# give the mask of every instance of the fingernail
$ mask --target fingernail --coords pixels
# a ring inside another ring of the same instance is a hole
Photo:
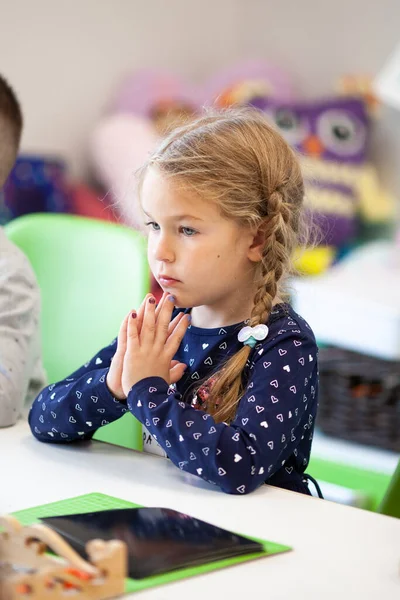
[[[169,300],[174,303],[175,303],[176,299],[173,295],[169,295],[168,297],[168,301]]]
[[[189,323],[191,322],[192,318],[190,314],[185,315],[187,316]]]
[[[149,299],[149,303],[151,304],[155,304],[155,302],[156,302],[154,297],[150,297]]]
[[[132,318],[136,318],[137,316],[137,314],[134,310],[131,314]]]

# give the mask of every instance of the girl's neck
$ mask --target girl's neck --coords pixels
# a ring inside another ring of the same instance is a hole
[[[191,311],[191,315],[192,319],[191,324],[196,327],[208,329],[222,327],[232,325],[243,322],[249,319],[252,311],[254,294],[252,294],[251,298],[243,299],[239,305],[226,307],[208,306],[206,305],[194,307]],[[280,298],[276,297],[273,303],[273,306],[282,302]]]

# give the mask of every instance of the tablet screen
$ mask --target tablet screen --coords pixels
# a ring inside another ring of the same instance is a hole
[[[84,548],[87,542],[95,538],[106,540],[117,539],[124,541],[128,549],[128,565],[129,577],[139,579],[183,568],[250,553],[264,552],[264,547],[259,543],[171,509],[161,508],[145,507],[143,508],[117,509],[73,515],[43,518],[40,520],[58,533],[83,557],[87,558]]]

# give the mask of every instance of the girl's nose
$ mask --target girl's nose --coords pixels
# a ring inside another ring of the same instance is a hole
[[[175,259],[175,254],[171,244],[165,236],[160,235],[155,245],[154,250],[154,255],[156,259],[161,262],[171,262]]]

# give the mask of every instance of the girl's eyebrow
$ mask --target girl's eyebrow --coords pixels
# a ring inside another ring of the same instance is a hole
[[[185,214],[181,214],[183,215],[174,215],[168,218],[173,221],[180,221],[188,219],[203,221],[204,219],[197,217],[193,215]],[[152,219],[153,217],[148,213],[144,210],[143,211],[144,213],[147,217]]]

